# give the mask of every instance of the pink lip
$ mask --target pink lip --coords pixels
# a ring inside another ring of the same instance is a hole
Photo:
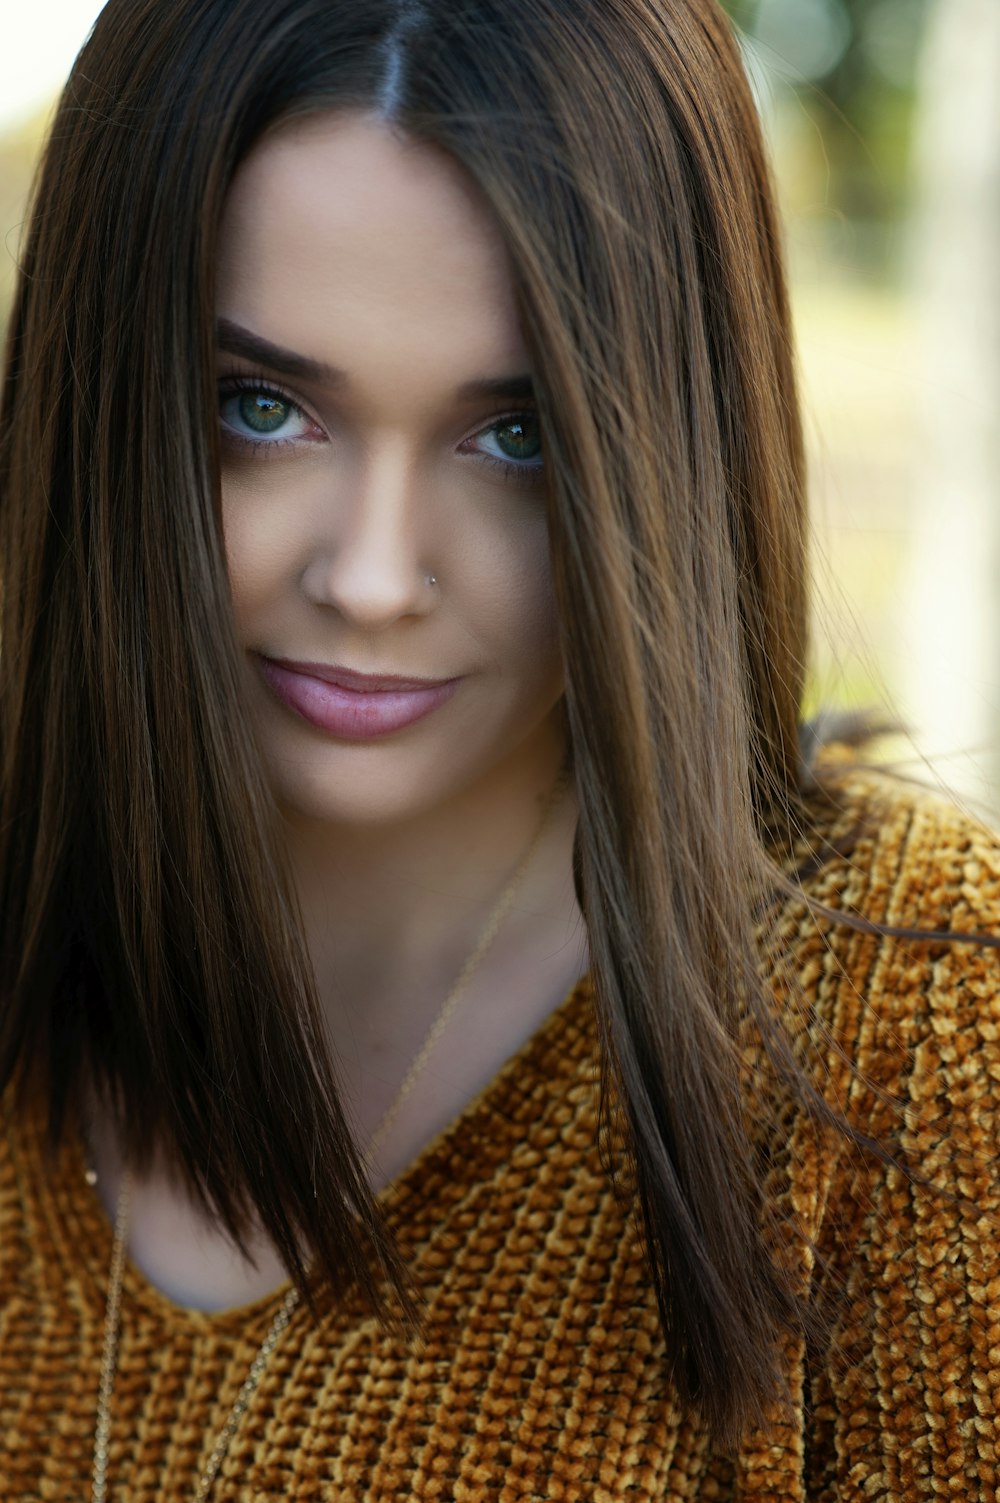
[[[257,659],[266,684],[285,705],[315,726],[342,740],[363,741],[387,736],[423,718],[451,698],[461,680],[457,678],[439,680],[365,674],[335,665],[272,659],[259,655]]]

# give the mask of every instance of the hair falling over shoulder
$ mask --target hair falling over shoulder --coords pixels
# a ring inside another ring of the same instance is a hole
[[[771,1257],[738,1068],[737,1021],[767,1012],[755,920],[769,877],[766,840],[794,824],[799,785],[798,720],[805,633],[802,458],[778,234],[755,110],[728,22],[713,0],[403,0],[110,0],[65,89],[36,186],[6,358],[0,429],[2,1015],[0,1080],[34,1082],[49,1094],[54,1134],[77,1104],[85,1071],[100,1084],[141,1160],[160,1144],[237,1237],[254,1210],[300,1281],[306,1244],[335,1290],[357,1280],[383,1316],[416,1310],[400,1261],[373,1202],[340,1105],[271,806],[242,703],[219,520],[213,365],[213,273],[222,202],[237,165],[260,135],[291,117],[331,108],[372,110],[461,162],[492,206],[508,246],[535,368],[548,469],[551,547],[564,636],[568,711],[580,808],[575,859],[604,1046],[604,1112],[634,1182],[676,1384],[727,1444],[763,1415],[777,1387],[776,1343],[800,1315],[795,1289]]]

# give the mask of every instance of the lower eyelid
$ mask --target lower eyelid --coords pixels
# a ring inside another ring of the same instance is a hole
[[[527,478],[541,474],[544,468],[544,453],[532,458],[519,462],[515,459],[495,454],[484,453],[480,450],[473,450],[477,457],[488,463],[505,468],[512,473],[521,474]],[[503,414],[473,434],[466,442],[470,444],[485,437],[506,426],[522,421],[537,422],[537,414],[528,410],[523,410]]]
[[[231,380],[219,383],[220,425],[226,440],[235,445],[252,448],[256,452],[307,442],[324,442],[327,436],[319,424],[303,406],[291,396],[267,382],[249,379]],[[290,435],[279,435],[273,438],[242,431],[227,421],[223,414],[224,405],[237,396],[254,393],[268,395],[287,405],[290,416],[295,414],[310,431]]]
[[[289,394],[267,380],[251,377],[239,377],[219,380],[220,425],[224,442],[231,447],[264,458],[282,449],[304,443],[329,442],[328,435],[302,404]],[[242,431],[226,420],[221,410],[225,403],[237,396],[249,393],[266,394],[285,404],[313,431],[284,436],[268,437]],[[528,408],[501,414],[469,436],[460,447],[460,452],[470,452],[505,478],[529,484],[540,479],[545,469],[544,456],[521,462],[466,447],[507,424],[522,420],[537,421],[537,414]]]

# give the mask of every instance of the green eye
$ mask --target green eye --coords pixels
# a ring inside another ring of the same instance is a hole
[[[539,419],[534,411],[527,410],[508,414],[499,418],[476,434],[467,444],[478,453],[482,463],[492,466],[507,480],[526,485],[539,481],[545,471]]]
[[[266,450],[278,450],[287,445],[315,439],[322,436],[300,406],[277,389],[257,380],[243,378],[220,383],[219,408],[223,438],[232,446],[242,444],[253,447],[255,453],[262,456]]]
[[[280,429],[289,418],[290,404],[265,391],[256,391],[240,395],[237,402],[237,409],[240,420],[252,431],[262,434],[270,434]]]
[[[494,428],[497,444],[506,457],[516,461],[529,462],[539,458],[541,450],[541,444],[538,422],[526,415],[503,422]]]

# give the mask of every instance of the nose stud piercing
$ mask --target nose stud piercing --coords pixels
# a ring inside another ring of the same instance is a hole
[[[427,575],[427,582],[429,586],[435,586],[437,583],[437,578],[433,575]]]

